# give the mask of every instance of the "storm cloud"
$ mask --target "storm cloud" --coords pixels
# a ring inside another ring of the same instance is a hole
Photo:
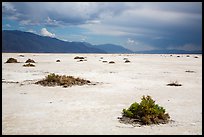
[[[105,37],[111,37],[115,40],[113,44],[119,44],[132,49],[136,51],[141,49],[143,44],[144,50],[153,49],[178,49],[191,50],[193,49],[200,50],[202,46],[202,2],[135,2],[119,2],[115,3],[107,2],[56,2],[39,2],[41,3],[33,2],[3,2],[2,5],[3,20],[12,20],[17,22],[19,26],[27,27],[34,26],[38,26],[42,28],[46,28],[48,27],[55,28],[55,32],[57,35],[57,29],[63,28],[66,31],[70,31],[69,27],[74,27],[78,29],[87,30],[84,32],[77,32],[77,35],[86,35],[88,40],[88,38],[96,36],[101,36],[101,41],[97,42],[101,44],[107,42]],[[118,42],[116,43],[118,37]]]

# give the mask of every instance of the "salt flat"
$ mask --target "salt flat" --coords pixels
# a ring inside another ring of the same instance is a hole
[[[2,131],[4,135],[11,134],[96,134],[161,134],[202,134],[202,55],[191,55],[188,57],[184,54],[179,57],[176,55],[171,56],[167,54],[82,54],[44,54],[30,53],[2,53]],[[120,123],[116,117],[121,117],[122,108],[127,108],[135,101],[140,102],[141,95],[150,95],[160,105],[164,107],[174,122],[162,125],[136,127]],[[33,84],[33,82],[42,79],[50,73],[54,73],[62,75],[69,75],[86,79],[98,83],[95,85],[73,86],[67,88],[59,87],[44,87],[39,85]],[[35,60],[36,67],[24,67],[22,66],[28,58]],[[4,63],[10,57],[16,58],[21,63]],[[177,81],[183,86],[175,87],[165,85],[173,81]],[[87,57],[87,61],[79,62],[73,58],[79,56]],[[102,63],[103,60],[110,61],[115,61],[115,64]],[[126,64],[124,58],[128,58],[131,62]],[[188,70],[195,71],[195,73],[184,72]],[[58,58],[62,62],[55,62]],[[25,57],[20,57],[21,54]],[[198,58],[193,57],[198,56]]]

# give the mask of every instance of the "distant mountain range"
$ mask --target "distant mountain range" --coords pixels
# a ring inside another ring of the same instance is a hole
[[[2,52],[26,52],[30,53],[34,52],[39,53],[104,53],[105,51],[95,48],[91,47],[84,46],[86,45],[81,42],[68,42],[62,41],[58,39],[44,36],[37,35],[29,32],[15,31],[17,30],[12,31],[4,30],[2,32]]]
[[[83,42],[70,42],[64,41],[54,38],[43,36],[37,35],[33,33],[20,31],[16,30],[3,30],[2,33],[2,52],[12,52],[16,53],[20,52],[25,53],[72,53],[133,53],[133,52],[120,46],[111,44],[97,45],[93,45],[89,43]]]
[[[125,48],[124,48],[121,46],[110,44],[103,44],[101,45],[96,45],[96,48],[106,51],[108,53],[134,53],[134,52]]]
[[[91,44],[86,42],[69,42],[60,40],[56,38],[54,38],[43,36],[38,35],[33,33],[20,31],[16,30],[3,30],[2,33],[2,52],[17,53],[127,53],[148,54],[202,54],[202,51],[193,51],[173,50],[160,50],[140,51],[134,52],[119,45],[110,44],[94,45]]]

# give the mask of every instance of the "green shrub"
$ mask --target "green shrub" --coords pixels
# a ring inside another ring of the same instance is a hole
[[[45,80],[47,80],[49,82],[58,82],[59,80],[59,75],[54,75],[56,74],[52,73],[50,74],[47,76],[46,76]]]
[[[170,118],[169,114],[167,113],[165,113],[165,109],[157,104],[155,104],[155,101],[149,96],[144,96],[141,98],[141,102],[139,103],[136,102],[131,105],[128,109],[123,109],[122,114],[123,118],[121,118],[121,121],[125,120],[125,118],[130,118],[135,119],[131,122],[135,123],[134,122],[144,125],[155,124],[163,123],[163,124],[168,122]]]

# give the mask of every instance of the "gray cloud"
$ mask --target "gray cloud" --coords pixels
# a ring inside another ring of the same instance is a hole
[[[95,2],[62,2],[58,3],[54,2],[39,2],[41,3],[33,2],[13,2],[8,3],[3,2],[2,7],[3,17],[7,17],[12,16],[17,18],[21,21],[24,20],[29,20],[32,22],[47,23],[47,25],[52,24],[66,23],[71,24],[84,24],[93,20],[104,20],[108,23],[112,23],[111,20],[107,21],[106,19],[112,18],[113,19],[120,25],[120,23],[131,25],[136,24],[136,25],[141,24],[145,24],[145,22],[151,21],[153,23],[160,23],[171,24],[181,22],[186,20],[199,19],[202,11],[202,7],[201,3],[154,3],[128,3],[119,2],[117,3],[102,2],[102,3],[98,2],[94,3]],[[50,21],[56,21],[51,23]],[[149,23],[146,25],[150,25],[150,22]],[[50,20],[44,20],[49,19]]]
[[[129,7],[127,5],[123,3],[95,2],[58,2],[60,3],[52,2],[39,2],[41,3],[33,2],[3,2],[2,11],[3,9],[3,17],[11,18],[12,17],[21,22],[25,20],[26,21],[30,20],[31,25],[36,25],[36,22],[41,23],[46,25],[50,25],[50,21],[48,24],[45,19],[49,18],[58,22],[62,24],[62,25],[67,24],[73,25],[86,24],[87,22],[91,22],[95,20],[98,20],[105,17],[109,15],[112,16],[116,16],[120,14]]]
[[[162,48],[168,45],[169,42],[173,48],[173,45],[184,45],[187,43],[192,43],[192,45],[201,45],[202,38],[199,36],[202,36],[202,2],[130,2],[119,2],[115,3],[105,2],[58,2],[60,3],[52,2],[13,2],[8,3],[2,2],[2,9],[3,17],[12,20],[17,20],[21,26],[38,25],[48,27],[59,27],[74,26],[85,29],[87,30],[89,35],[105,35],[119,37],[123,37],[124,40],[129,38],[136,39],[145,45]]]

